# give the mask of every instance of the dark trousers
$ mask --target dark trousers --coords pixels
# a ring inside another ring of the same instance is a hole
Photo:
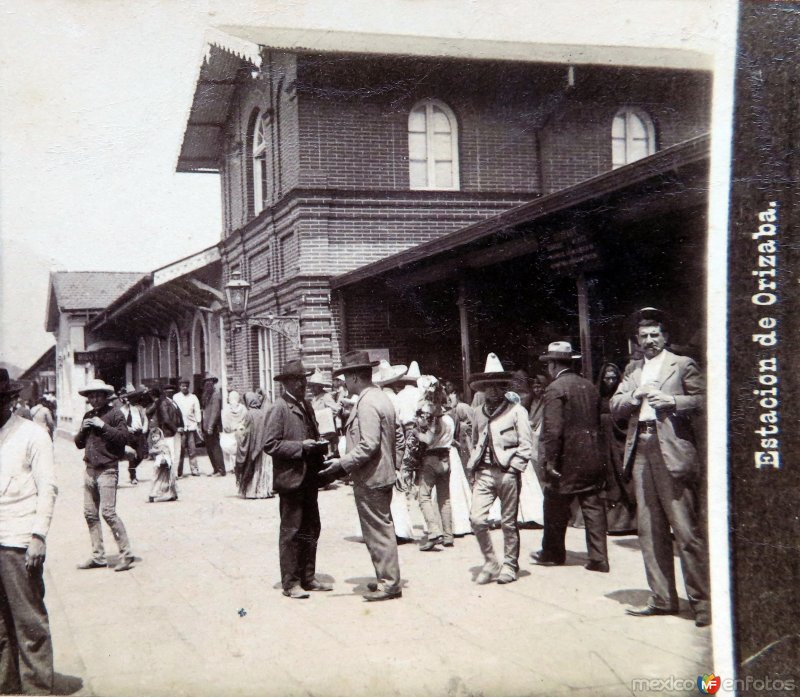
[[[214,472],[224,477],[226,473],[223,456],[219,441],[219,432],[215,432],[208,434],[204,434],[206,451],[208,455]]]
[[[391,511],[391,503],[393,486],[372,489],[358,484],[354,484],[353,491],[363,537],[371,557],[379,589],[392,593],[401,589],[401,583],[397,543]]]
[[[317,544],[321,530],[321,526],[317,500],[318,487],[307,479],[298,490],[286,493],[280,493],[280,513],[279,554],[283,589],[287,590],[298,585],[309,585],[314,581],[315,573]]]
[[[26,550],[12,547],[0,547],[0,694],[51,694],[53,687],[53,652],[47,611],[44,602],[45,589],[42,575],[43,567],[30,574],[25,567]]]
[[[575,494],[562,494],[547,488],[544,494],[544,530],[542,542],[542,548],[549,561],[562,562],[566,559],[565,536],[571,513],[571,502],[577,497],[584,518],[587,549],[590,561],[607,561],[607,526],[605,502],[597,491]]]
[[[695,484],[672,476],[666,468],[657,435],[640,432],[637,442],[633,473],[636,494],[639,535],[648,583],[653,593],[650,604],[661,608],[678,609],[678,597],[675,583],[672,532],[679,552],[687,594],[695,612],[709,612],[709,589],[707,551],[699,520],[696,488]]]

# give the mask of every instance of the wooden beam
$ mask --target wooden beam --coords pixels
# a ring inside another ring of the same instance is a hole
[[[460,335],[461,347],[462,379],[464,401],[469,404],[472,399],[472,393],[469,384],[469,378],[471,366],[470,340],[469,327],[468,304],[468,290],[466,277],[462,274],[459,280],[458,295],[457,303],[459,312]]]
[[[197,288],[211,294],[216,299],[220,301],[224,307],[227,303],[226,295],[219,290],[210,286],[199,280],[191,277],[188,281]]]

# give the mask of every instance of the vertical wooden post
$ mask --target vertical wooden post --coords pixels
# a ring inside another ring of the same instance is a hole
[[[467,306],[467,298],[468,294],[466,278],[462,275],[459,279],[458,296],[457,303],[459,310],[460,334],[461,348],[462,378],[464,401],[469,404],[472,398],[471,390],[468,383],[471,363],[469,328],[469,322]]]
[[[585,276],[582,272],[576,279],[577,291],[580,341],[580,346],[582,357],[582,368],[583,376],[589,380],[593,380],[592,356],[588,289]]]

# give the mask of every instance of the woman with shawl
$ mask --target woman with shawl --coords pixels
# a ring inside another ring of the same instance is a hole
[[[160,428],[154,427],[149,430],[148,441],[148,451],[154,465],[154,473],[153,482],[149,496],[148,502],[158,502],[173,501],[178,499],[177,480],[172,454],[172,450],[169,440],[164,438],[163,433]]]
[[[626,439],[627,421],[616,422],[610,412],[609,402],[622,379],[622,373],[616,365],[610,362],[603,365],[599,373],[597,386],[601,397],[600,412],[599,446],[606,465],[607,477],[606,500],[608,533],[620,535],[637,533],[636,512],[636,500],[632,482],[625,482],[623,476],[623,462]]]
[[[231,391],[228,396],[228,404],[223,408],[221,418],[223,431],[220,435],[220,443],[227,472],[232,472],[235,468],[238,446],[241,435],[244,420],[247,414],[247,408],[241,402],[241,397],[237,391]]]
[[[239,494],[245,499],[255,499],[272,498],[274,494],[272,488],[272,458],[264,452],[266,424],[271,404],[267,399],[253,392],[246,392],[245,397],[247,412],[243,420],[237,450],[235,471]]]

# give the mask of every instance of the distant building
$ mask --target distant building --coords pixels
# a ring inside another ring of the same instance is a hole
[[[56,393],[56,350],[54,345],[46,351],[26,370],[19,376],[19,380],[25,383],[25,387],[20,394],[21,398],[33,404],[45,393]]]

